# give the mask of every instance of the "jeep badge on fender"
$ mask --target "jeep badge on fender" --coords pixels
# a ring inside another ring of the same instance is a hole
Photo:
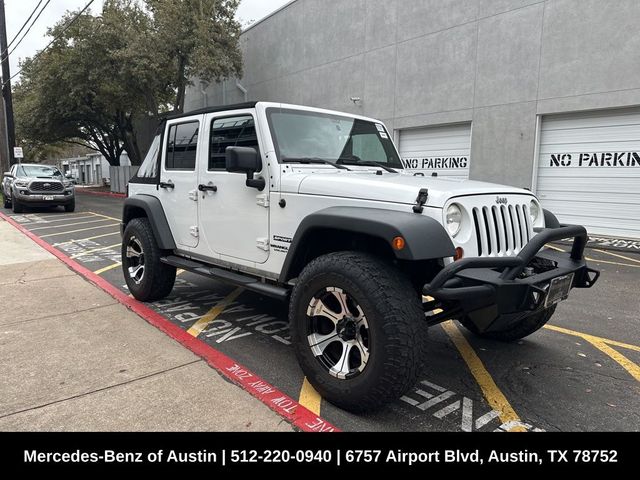
[[[477,336],[506,341],[519,340],[542,328],[572,289],[593,287],[600,274],[589,268],[582,254],[588,237],[584,227],[560,225],[551,212],[543,210],[537,198],[528,190],[477,182],[455,182],[407,173],[385,126],[378,120],[315,108],[259,102],[194,111],[164,120],[137,175],[131,181],[122,219],[122,266],[130,293],[139,301],[153,302],[171,293],[178,268],[287,302],[292,342],[303,373],[323,398],[351,412],[371,411],[399,398],[413,386],[423,365],[428,327],[455,318]],[[547,243],[572,237],[571,254],[544,248]]]

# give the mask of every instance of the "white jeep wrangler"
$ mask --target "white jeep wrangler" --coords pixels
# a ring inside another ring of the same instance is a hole
[[[412,387],[423,365],[427,327],[455,318],[476,335],[506,341],[523,338],[542,327],[573,288],[591,288],[600,274],[586,266],[583,253],[588,234],[582,226],[561,226],[551,212],[543,211],[534,195],[527,190],[492,184],[430,177],[405,171],[387,128],[377,120],[308,107],[259,102],[197,111],[164,120],[137,176],[132,179],[123,213],[122,264],[128,287],[138,301],[155,301],[172,292],[177,267],[288,302],[292,343],[305,376],[324,398],[349,411],[371,410],[396,399]],[[573,237],[571,254],[543,248],[548,242]]]

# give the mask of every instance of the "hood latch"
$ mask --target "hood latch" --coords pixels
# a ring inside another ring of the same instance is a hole
[[[429,193],[428,189],[421,189],[416,200],[416,204],[413,208],[414,213],[422,214],[424,210],[424,206],[427,202],[428,201]]]

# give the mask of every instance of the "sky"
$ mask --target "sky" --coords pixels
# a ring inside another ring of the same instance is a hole
[[[13,45],[10,49],[11,74],[13,75],[19,71],[19,59],[31,56],[48,44],[51,39],[46,37],[47,28],[53,25],[69,10],[75,11],[84,7],[90,0],[50,0],[48,5],[20,45],[12,52]],[[245,26],[261,19],[289,2],[291,0],[242,0],[237,13],[238,20]],[[7,20],[7,36],[9,43],[11,41],[39,2],[39,0],[5,0],[5,9]],[[104,0],[95,0],[90,9],[95,12],[101,9]],[[41,6],[46,4],[48,0],[44,0]],[[24,30],[20,35],[24,34]]]

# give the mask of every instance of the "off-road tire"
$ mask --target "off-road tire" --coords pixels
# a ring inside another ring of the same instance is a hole
[[[3,205],[5,209],[8,209],[12,207],[12,203],[10,199],[7,197],[3,195]]]
[[[128,223],[124,231],[121,251],[123,271],[126,282],[132,295],[139,301],[152,302],[166,297],[172,291],[176,276],[176,268],[163,263],[159,260],[165,253],[159,248],[148,218],[135,218]],[[128,270],[127,248],[133,236],[140,241],[144,255],[144,275],[138,284],[131,277]]]
[[[548,322],[555,312],[556,304],[542,311],[526,317],[522,319],[512,327],[502,330],[479,333],[474,324],[467,318],[459,320],[464,327],[478,337],[507,342],[519,340],[528,336],[534,333],[540,329]]]
[[[292,292],[289,313],[292,341],[299,363],[308,380],[323,398],[343,409],[353,412],[374,411],[395,400],[405,393],[414,385],[423,366],[427,344],[427,330],[420,298],[415,292],[409,279],[391,264],[373,256],[356,252],[340,252],[326,255],[313,260],[302,272]],[[328,287],[337,287],[348,293],[356,300],[367,318],[369,334],[369,355],[367,364],[363,371],[353,378],[339,379],[331,375],[314,355],[308,342],[309,322],[307,312],[311,299]]]
[[[70,213],[74,212],[75,210],[75,197],[72,202],[66,205],[64,205],[64,208],[65,212]]]
[[[24,212],[24,208],[22,204],[21,204],[16,200],[14,199],[12,202],[12,209],[13,213],[19,214]]]

